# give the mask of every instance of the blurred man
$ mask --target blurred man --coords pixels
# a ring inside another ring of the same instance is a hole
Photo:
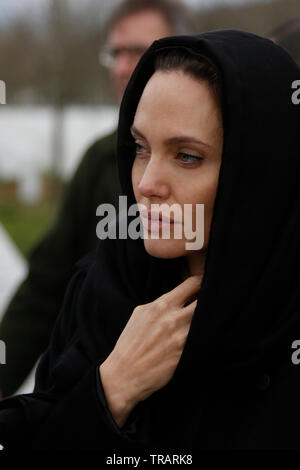
[[[87,150],[74,176],[69,184],[55,222],[47,234],[33,250],[29,262],[29,273],[12,300],[4,316],[0,326],[0,337],[6,344],[6,365],[0,366],[0,388],[3,396],[8,396],[16,392],[47,345],[53,326],[61,307],[67,284],[73,272],[77,260],[96,247],[98,240],[96,236],[96,226],[100,219],[96,217],[96,209],[100,203],[111,203],[118,208],[118,196],[121,192],[118,179],[114,153],[115,149],[116,132],[97,141]],[[171,0],[125,0],[113,13],[107,25],[107,45],[101,57],[109,66],[113,84],[120,102],[128,81],[140,57],[153,41],[161,37],[189,33],[190,18],[185,8],[180,4]]]
[[[285,49],[297,63],[300,67],[300,16],[297,16],[283,23],[278,26],[269,34],[269,38]]]

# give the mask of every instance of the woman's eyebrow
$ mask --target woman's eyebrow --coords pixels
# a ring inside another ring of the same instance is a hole
[[[131,133],[133,133],[137,135],[146,140],[147,140],[145,136],[133,125],[132,125],[130,129],[131,131]]]
[[[167,144],[170,143],[196,143],[202,145],[206,147],[210,147],[210,145],[202,141],[191,136],[187,136],[183,135],[184,136],[172,137],[170,138],[165,141]]]
[[[185,143],[183,142],[190,143],[196,143],[202,145],[206,147],[210,147],[210,145],[202,141],[191,136],[187,136],[183,135],[184,136],[176,136],[166,139],[165,142],[166,144],[179,143]],[[147,140],[145,136],[133,125],[132,125],[130,129],[132,133],[133,133],[139,136],[145,140]]]

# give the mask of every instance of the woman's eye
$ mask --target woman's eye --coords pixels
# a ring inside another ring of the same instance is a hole
[[[182,161],[184,163],[196,163],[204,159],[201,157],[186,153],[182,152],[180,152],[177,154],[181,162]]]
[[[135,147],[135,154],[142,154],[147,152],[147,150],[142,145],[137,142],[136,141],[134,145]]]

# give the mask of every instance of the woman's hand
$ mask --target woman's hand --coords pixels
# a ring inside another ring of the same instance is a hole
[[[153,302],[136,307],[120,336],[112,352],[99,368],[102,382],[107,402],[113,417],[119,427],[123,426],[129,414],[137,403],[149,397],[152,393],[166,385],[172,378],[182,353],[196,305],[197,299],[186,306],[183,305],[194,296],[200,288],[203,276],[195,275],[188,278],[171,291],[161,296]]]

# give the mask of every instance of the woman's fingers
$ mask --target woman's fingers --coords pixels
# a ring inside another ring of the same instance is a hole
[[[202,279],[202,275],[193,275],[188,278],[168,293],[163,296],[176,305],[181,307],[192,297],[198,292],[201,286]]]
[[[148,304],[138,306],[134,311],[139,313],[131,316],[120,336],[112,352],[101,367],[110,405],[111,410],[118,410],[118,403],[129,403],[131,407],[143,400],[169,382],[175,371],[187,337],[197,301],[190,298],[199,290],[201,283],[201,276],[191,276],[170,292]],[[187,306],[183,306],[188,299],[192,300]]]
[[[184,307],[183,308],[184,312],[189,313],[193,313],[196,307],[197,303],[198,300],[196,299],[188,305]]]
[[[192,320],[197,303],[197,299],[196,299],[188,305],[182,308],[180,312],[180,317],[183,325],[184,324],[190,324]]]

